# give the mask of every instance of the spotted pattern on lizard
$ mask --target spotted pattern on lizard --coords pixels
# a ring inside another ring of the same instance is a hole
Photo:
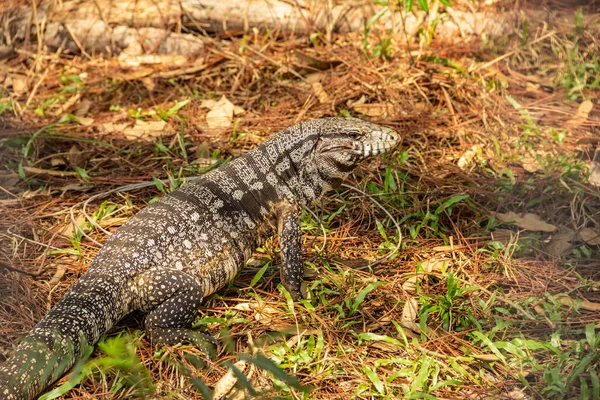
[[[356,119],[326,118],[299,123],[277,134],[249,153],[189,183],[142,210],[108,239],[87,271],[22,341],[10,358],[0,366],[0,399],[31,399],[66,372],[81,356],[87,346],[93,344],[119,320],[132,311],[139,310],[146,313],[146,328],[152,341],[158,344],[174,344],[187,341],[205,346],[210,339],[190,327],[203,298],[220,289],[233,279],[254,251],[268,237],[279,233],[282,259],[281,280],[295,301],[302,297],[301,284],[303,269],[299,215],[302,207],[318,199],[327,191],[339,185],[363,159],[391,150],[399,140],[397,133],[388,128]]]

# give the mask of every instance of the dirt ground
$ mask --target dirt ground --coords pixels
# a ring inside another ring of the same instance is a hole
[[[331,116],[354,116],[393,127],[402,135],[402,144],[393,154],[367,162],[347,182],[362,191],[340,188],[302,216],[310,300],[291,305],[281,291],[277,269],[280,259],[276,237],[257,252],[250,266],[230,285],[207,299],[196,323],[224,342],[216,359],[200,366],[201,352],[190,345],[153,349],[144,336],[141,316],[135,314],[112,329],[91,356],[78,386],[57,398],[202,398],[202,381],[209,388],[228,384],[222,377],[241,354],[263,354],[287,374],[259,362],[236,363],[247,377],[226,397],[299,398],[598,399],[600,364],[600,204],[599,107],[600,70],[597,3],[544,2],[542,6],[521,0],[514,6],[562,14],[560,25],[530,19],[501,40],[460,41],[424,35],[412,41],[374,26],[361,32],[306,37],[282,32],[228,32],[212,37],[199,58],[125,68],[116,57],[52,51],[34,43],[24,44],[0,61],[0,215],[0,362],[85,270],[108,235],[155,198],[182,184],[183,178],[199,175],[257,146],[273,134],[298,121]]]

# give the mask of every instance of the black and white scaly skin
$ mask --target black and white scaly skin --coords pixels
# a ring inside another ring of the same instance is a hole
[[[146,328],[154,343],[174,344],[184,341],[199,343],[202,335],[190,328],[203,298],[220,289],[233,279],[257,247],[273,233],[279,233],[282,259],[281,280],[295,301],[303,296],[300,289],[303,272],[299,215],[302,207],[321,197],[328,190],[339,185],[363,159],[388,151],[398,142],[398,134],[391,129],[356,119],[328,118],[299,123],[277,134],[249,153],[183,186],[140,212],[109,238],[87,271],[70,290],[22,341],[12,356],[0,366],[0,399],[31,399],[66,372],[82,355],[87,345],[92,345],[121,318],[136,309],[147,313]]]

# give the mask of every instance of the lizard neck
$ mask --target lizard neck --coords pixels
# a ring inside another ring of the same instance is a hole
[[[308,204],[319,198],[331,187],[320,174],[314,159],[314,149],[319,138],[319,131],[313,125],[299,124],[275,135],[252,151],[221,168],[213,171],[206,175],[203,180],[182,190],[192,192],[198,189],[194,196],[200,199],[217,212],[222,212],[228,215],[243,211],[243,218],[249,217],[255,224],[264,221],[283,200],[301,206]]]
[[[253,165],[259,175],[261,172],[267,185],[267,191],[275,193],[274,198],[269,199],[274,201],[287,200],[304,206],[318,199],[331,187],[319,173],[315,160],[314,153],[316,145],[319,139],[320,132],[317,126],[301,123],[285,130],[275,135],[241,159],[247,158],[248,164]]]

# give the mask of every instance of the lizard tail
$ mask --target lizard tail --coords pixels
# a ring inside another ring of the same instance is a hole
[[[103,333],[124,315],[126,306],[122,286],[108,276],[96,277],[84,275],[41,321],[25,337],[8,360],[0,366],[0,399],[13,400],[28,400],[33,398],[69,370],[85,353],[90,345],[95,344]]]

